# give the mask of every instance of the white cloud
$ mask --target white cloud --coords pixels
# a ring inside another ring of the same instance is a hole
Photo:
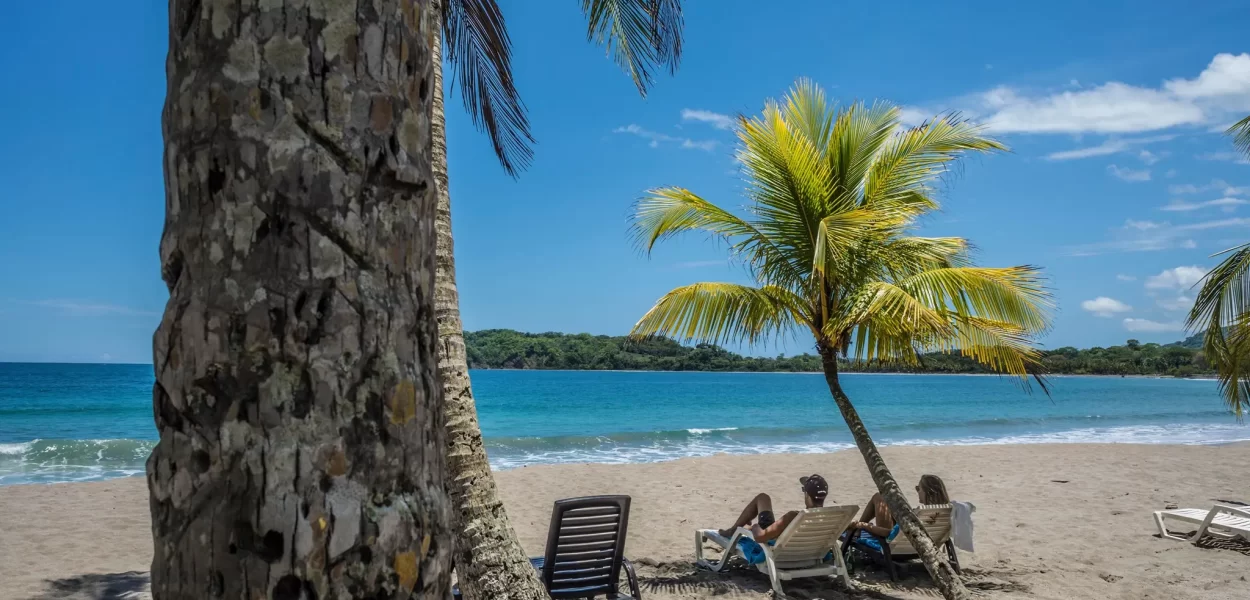
[[[1178,171],[1175,169],[1169,169],[1165,174],[1166,179],[1167,178],[1173,178],[1178,175]]]
[[[650,141],[649,146],[655,148],[662,144],[673,143],[683,148],[710,151],[716,147],[717,142],[709,140],[694,140],[689,138],[673,136],[648,130],[636,124],[631,124],[613,129],[613,133],[634,135]]]
[[[1146,332],[1150,333],[1163,332],[1175,332],[1184,330],[1184,324],[1178,321],[1168,322],[1158,322],[1146,319],[1126,318],[1122,322],[1125,329],[1131,332]]]
[[[689,139],[683,139],[681,145],[682,148],[691,149],[697,149],[705,151],[711,151],[715,149],[717,142],[709,140],[700,141],[696,141]]]
[[[1087,147],[1051,153],[1045,157],[1049,160],[1068,160],[1115,154],[1130,150],[1135,147],[1175,139],[1174,135],[1138,138],[1129,138],[1123,139],[1117,138],[1109,139],[1096,146]],[[1139,153],[1139,158],[1148,164],[1153,164],[1163,156],[1151,153],[1145,149]]]
[[[1145,231],[1162,228],[1165,224],[1158,223],[1150,221],[1139,221],[1128,219],[1125,223],[1124,227],[1141,231]]]
[[[1124,133],[1154,131],[1177,126],[1210,124],[1221,120],[1238,111],[1250,110],[1250,54],[1218,54],[1195,79],[1176,78],[1166,81],[1159,87],[1142,87],[1113,81],[1098,86],[1037,95],[1007,87],[998,87],[973,97],[985,124],[993,131],[1003,133]]]
[[[1250,54],[1235,55],[1223,53],[1214,57],[1212,61],[1197,78],[1192,80],[1175,79],[1165,82],[1164,87],[1179,97],[1186,98],[1231,99],[1234,108],[1240,108],[1246,97],[1250,95]]]
[[[111,354],[107,353],[105,353],[100,356],[100,360],[103,362],[107,362],[111,360],[112,358]]]
[[[1121,274],[1117,274],[1116,277],[1117,280],[1127,282],[1136,281],[1137,277],[1130,275]]]
[[[1250,200],[1230,197],[1200,202],[1189,202],[1181,200],[1174,200],[1167,205],[1160,208],[1160,210],[1174,212],[1185,212],[1208,208],[1217,207],[1221,208],[1226,212],[1233,212],[1238,206],[1250,204]]]
[[[1184,295],[1179,295],[1175,298],[1167,299],[1160,299],[1156,300],[1156,304],[1165,309],[1171,311],[1187,311],[1192,305],[1194,301],[1193,297],[1188,297]]]
[[[1196,155],[1195,158],[1202,160],[1230,162],[1242,165],[1250,165],[1250,158],[1240,152],[1225,151],[1219,152],[1209,152]]]
[[[29,304],[42,307],[56,309],[69,316],[84,317],[116,315],[117,316],[160,316],[158,312],[142,310],[124,306],[59,299],[37,300]]]
[[[1189,289],[1206,275],[1206,270],[1197,266],[1180,266],[1170,269],[1163,270],[1160,274],[1148,277],[1145,283],[1146,289]]]
[[[899,120],[901,124],[907,127],[915,127],[921,125],[935,116],[935,113],[918,107],[914,107],[902,106],[899,111]]]
[[[1114,316],[1118,313],[1122,313],[1131,311],[1132,307],[1120,301],[1107,297],[1099,297],[1092,300],[1086,300],[1081,303],[1081,307],[1085,310],[1099,317],[1109,318]]]
[[[1078,256],[1089,256],[1112,252],[1154,251],[1180,248],[1189,249],[1197,248],[1197,244],[1192,238],[1196,233],[1214,229],[1239,227],[1250,228],[1250,218],[1228,218],[1180,225],[1174,225],[1168,222],[1162,222],[1127,220],[1123,226],[1112,230],[1112,239],[1106,241],[1067,247],[1069,255]]]
[[[1170,154],[1164,150],[1158,153],[1154,153],[1147,150],[1141,150],[1138,154],[1139,160],[1148,165],[1153,165],[1162,160]]]
[[[991,112],[984,122],[991,131],[1003,133],[1128,133],[1158,130],[1176,126],[1201,124],[1207,120],[1203,110],[1192,101],[1176,98],[1167,92],[1112,82],[1096,87],[1038,97],[1029,97],[1009,88],[1001,87],[982,94],[981,101]]]
[[[1177,226],[1176,229],[1182,231],[1201,231],[1218,228],[1244,226],[1250,226],[1250,219],[1244,218],[1229,218],[1218,220],[1201,222]]]
[[[710,124],[719,129],[731,129],[735,120],[731,116],[706,110],[696,109],[683,109],[681,112],[681,118],[685,121],[697,121]]]
[[[1118,167],[1117,165],[1112,164],[1107,166],[1107,171],[1116,177],[1127,182],[1142,182],[1151,180],[1151,173],[1149,169],[1139,170]]]
[[[1189,184],[1174,184],[1169,187],[1169,192],[1176,195],[1204,193],[1212,191],[1216,191],[1226,196],[1250,195],[1250,186],[1239,187],[1230,185],[1226,181],[1219,179],[1213,179],[1210,183],[1201,185]]]

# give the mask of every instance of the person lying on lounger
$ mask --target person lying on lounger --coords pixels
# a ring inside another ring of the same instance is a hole
[[[787,512],[779,519],[775,519],[771,497],[765,493],[759,493],[744,509],[735,524],[730,528],[719,530],[720,535],[729,539],[738,527],[748,527],[756,542],[763,543],[777,538],[797,515],[798,511]],[[828,494],[828,484],[822,476],[815,474],[799,478],[804,497],[805,508],[822,507]]]
[[[890,536],[895,523],[890,511],[880,493],[876,493],[868,502],[859,520],[851,524],[850,530],[862,530],[883,538]],[[946,504],[950,502],[944,483],[938,476],[926,474],[922,476],[919,483],[916,487],[919,497],[919,503],[923,505],[938,504]]]

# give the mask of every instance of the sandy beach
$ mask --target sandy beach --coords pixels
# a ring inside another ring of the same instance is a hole
[[[1173,502],[1186,507],[1208,507],[1216,500],[1250,501],[1250,443],[1226,446],[1102,445],[1041,445],[886,448],[884,454],[907,492],[923,472],[942,475],[953,497],[976,504],[976,554],[961,553],[969,586],[984,597],[1058,599],[1250,599],[1250,544],[1209,544],[1204,548],[1157,537],[1149,513]],[[727,526],[748,499],[761,490],[773,495],[779,511],[801,506],[796,477],[818,471],[830,481],[833,502],[863,504],[873,489],[858,452],[845,451],[832,454],[719,456],[650,464],[541,466],[497,473],[514,526],[529,554],[541,554],[552,503],[556,498],[620,492],[634,497],[626,555],[639,563],[644,597],[656,600],[771,597],[766,577],[743,569],[722,576],[693,568],[692,529]],[[151,556],[146,485],[141,477],[100,482],[0,487],[0,598],[145,598],[146,574]],[[787,594],[796,598],[933,598],[937,595],[917,562],[897,584],[878,571],[856,573],[856,592],[848,594],[828,580],[788,583]]]

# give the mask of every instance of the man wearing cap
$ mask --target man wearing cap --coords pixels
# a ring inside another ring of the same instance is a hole
[[[786,512],[779,520],[774,516],[771,498],[765,493],[759,493],[744,509],[738,519],[732,527],[718,532],[728,539],[738,527],[748,527],[756,542],[766,542],[777,538],[785,529],[799,511]],[[828,486],[824,478],[817,474],[799,478],[806,508],[822,507],[828,494]]]

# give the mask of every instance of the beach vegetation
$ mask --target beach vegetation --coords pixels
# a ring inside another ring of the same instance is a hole
[[[469,369],[480,369],[700,371],[735,372],[821,372],[820,356],[807,352],[793,355],[747,356],[710,343],[683,344],[660,335],[637,340],[632,337],[551,332],[528,333],[505,329],[490,329],[463,333]],[[1128,340],[1126,344],[1082,349],[1067,347],[1039,351],[1046,374],[1162,376],[1182,377],[1214,374],[1201,348],[1202,337],[1198,335],[1165,345]],[[944,352],[921,353],[915,361],[877,360],[858,360],[853,356],[838,356],[839,372],[966,374],[991,374],[992,369],[958,351]]]

